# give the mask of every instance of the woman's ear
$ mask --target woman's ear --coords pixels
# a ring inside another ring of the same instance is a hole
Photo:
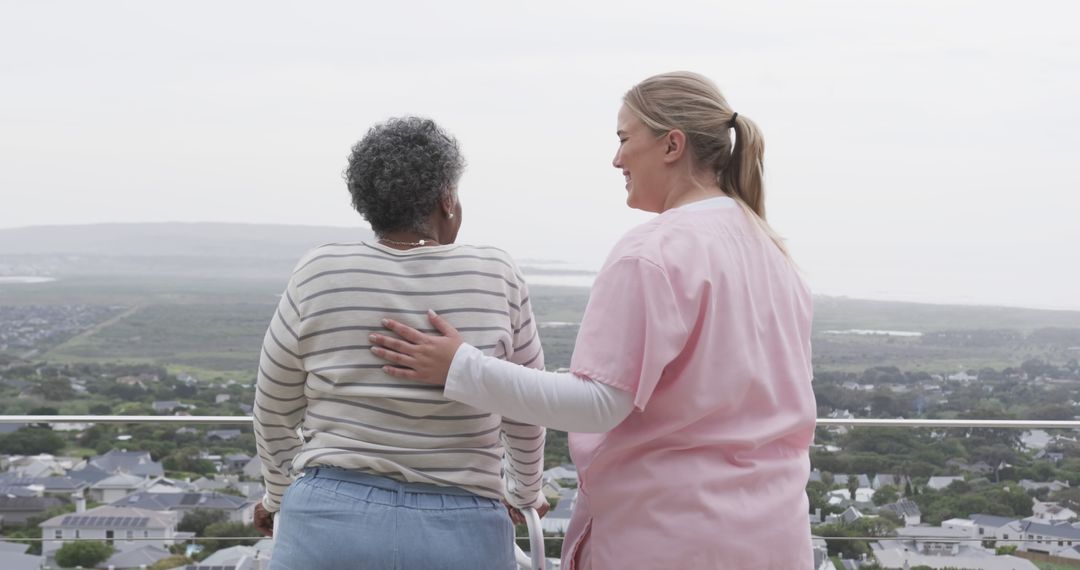
[[[665,146],[665,151],[663,159],[665,163],[673,163],[679,160],[685,152],[686,148],[686,134],[681,130],[677,129],[673,129],[664,136],[662,141]]]
[[[456,189],[449,192],[444,193],[440,200],[440,206],[444,217],[448,219],[453,219],[457,204]]]

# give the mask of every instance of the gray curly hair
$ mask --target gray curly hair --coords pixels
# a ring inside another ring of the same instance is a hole
[[[424,231],[423,225],[446,192],[453,192],[466,165],[457,141],[430,119],[409,116],[390,119],[372,127],[352,149],[344,175],[354,208],[366,219],[377,234],[393,231]]]

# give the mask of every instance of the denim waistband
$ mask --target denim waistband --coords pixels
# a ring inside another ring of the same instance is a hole
[[[316,467],[303,470],[302,477],[321,478],[356,483],[386,490],[407,493],[413,493],[480,497],[476,494],[457,487],[436,485],[427,483],[403,482],[387,477],[359,471],[333,467]]]

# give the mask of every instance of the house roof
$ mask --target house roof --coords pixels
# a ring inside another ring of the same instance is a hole
[[[4,552],[25,553],[29,549],[30,545],[25,543],[18,543],[12,542],[0,541],[0,552]]]
[[[897,536],[904,538],[929,541],[941,541],[952,542],[961,540],[969,537],[969,532],[958,529],[938,527],[901,527],[896,529]]]
[[[1080,529],[1075,528],[1067,524],[1051,525],[1028,521],[1022,528],[1024,533],[1073,540],[1080,540]]]
[[[0,485],[0,496],[27,497],[38,496],[38,492],[29,488],[30,487],[22,486]]]
[[[9,486],[26,487],[33,485],[39,485],[44,488],[45,492],[75,492],[85,488],[87,483],[70,477],[55,476],[45,477],[26,477],[11,473],[0,474],[0,485]]]
[[[130,474],[120,473],[99,481],[91,485],[91,489],[131,489],[139,487],[147,482],[147,478]]]
[[[218,566],[229,566],[237,564],[246,558],[254,558],[257,553],[256,548],[252,546],[242,545],[237,545],[216,551],[201,562],[201,565]]]
[[[577,489],[563,489],[556,507],[546,516],[550,518],[570,520],[573,510],[574,504],[576,501]]]
[[[155,529],[175,527],[176,516],[170,513],[163,513],[145,509],[110,506],[99,507],[80,513],[73,513],[60,515],[41,523],[40,527],[87,528],[134,528]]]
[[[110,476],[112,474],[95,466],[87,464],[83,469],[72,470],[68,472],[68,477],[78,480],[84,481],[87,483],[92,484],[102,480]]]
[[[992,556],[968,556],[928,555],[893,548],[874,551],[873,555],[883,567],[890,568],[916,567],[922,565],[930,566],[934,568],[946,567],[967,568],[977,568],[981,570],[1039,570],[1035,564],[1027,560],[1012,555]]]
[[[156,510],[172,510],[202,508],[209,509],[232,510],[243,508],[251,502],[244,497],[218,493],[167,493],[137,492],[110,503],[114,506],[120,506]]]
[[[230,439],[240,436],[242,432],[238,429],[225,429],[221,430],[211,430],[205,433],[207,438]]]
[[[257,455],[250,459],[241,471],[248,476],[254,478],[261,475],[261,461]]]
[[[0,497],[0,513],[39,513],[62,504],[61,500],[51,497],[15,497],[5,495]]]
[[[30,555],[21,553],[0,551],[0,568],[7,570],[41,570],[45,559],[41,556]]]
[[[984,514],[974,514],[969,517],[976,524],[980,526],[998,528],[1017,521],[1017,518],[1004,517],[1000,516]]]
[[[135,549],[120,551],[116,553],[100,565],[109,568],[113,567],[120,568],[138,568],[152,565],[158,561],[172,555],[168,550],[152,544],[149,544]]]
[[[109,473],[125,473],[148,476],[162,476],[164,472],[161,463],[153,461],[149,453],[144,451],[133,451],[111,450],[105,454],[96,457],[90,460],[90,464]]]
[[[18,430],[28,426],[30,424],[22,423],[5,423],[0,425],[0,434],[12,433],[18,431]]]
[[[883,508],[892,512],[902,517],[908,517],[921,516],[921,511],[916,503],[909,499],[903,498],[896,502],[884,505]]]

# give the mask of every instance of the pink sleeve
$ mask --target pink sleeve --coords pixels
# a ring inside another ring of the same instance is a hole
[[[595,281],[576,342],[571,364],[572,373],[630,392],[634,397],[634,405],[639,411],[644,409],[657,385],[666,366],[676,358],[687,341],[688,331],[681,318],[673,290],[667,275],[661,267],[642,258],[624,257],[610,264],[602,270]]]

